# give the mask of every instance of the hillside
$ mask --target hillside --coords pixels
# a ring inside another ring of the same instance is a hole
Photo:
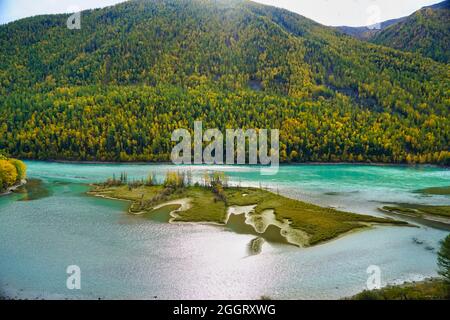
[[[371,40],[374,43],[384,45],[401,50],[407,51],[416,52],[440,62],[448,63],[450,60],[450,1],[447,1],[440,6],[424,8],[416,12],[405,20],[389,27],[376,34]]]
[[[378,33],[390,26],[408,18],[403,16],[402,18],[388,20],[380,23],[376,25],[368,26],[353,27],[345,26],[340,26],[334,28],[342,33],[349,35],[361,40],[368,40],[375,36]]]
[[[194,119],[204,120],[204,127],[232,127],[281,128],[282,161],[353,161],[449,163],[450,122],[448,112],[450,86],[448,65],[437,63],[417,55],[358,41],[291,12],[246,1],[171,0],[141,1],[128,2],[107,8],[82,12],[82,30],[70,30],[65,27],[68,15],[50,15],[24,19],[0,27],[0,149],[22,158],[95,160],[167,160],[172,146],[170,136],[173,129],[181,127],[192,128]]]

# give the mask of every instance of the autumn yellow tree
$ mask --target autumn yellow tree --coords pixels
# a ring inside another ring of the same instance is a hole
[[[16,167],[10,162],[7,160],[0,160],[0,180],[2,184],[0,187],[1,190],[4,190],[11,186],[12,186],[16,183],[18,175]]]

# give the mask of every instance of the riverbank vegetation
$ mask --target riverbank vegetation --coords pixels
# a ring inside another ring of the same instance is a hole
[[[384,212],[389,213],[397,214],[439,223],[442,226],[446,228],[450,228],[450,206],[446,205],[429,205],[421,204],[399,203],[395,203],[387,206],[383,206],[380,210]],[[442,187],[433,187],[417,190],[414,192],[426,195],[433,195],[446,196],[450,195],[450,186],[444,186]]]
[[[441,279],[428,279],[430,280],[412,283],[407,283],[400,285],[390,286],[376,290],[364,291],[352,297],[353,300],[446,300],[450,299],[448,291],[448,287]]]
[[[18,185],[22,183],[22,182],[26,177],[26,168],[25,164],[21,161],[13,158],[8,158],[0,154],[0,193],[2,193],[13,187]]]
[[[450,186],[446,186],[444,187],[434,187],[418,190],[417,193],[419,193],[431,195],[449,195],[450,197]]]
[[[162,184],[157,184],[153,178],[151,185],[145,179],[138,181],[127,181],[123,173],[118,181],[114,178],[100,184],[95,185],[90,194],[97,196],[131,201],[129,212],[133,214],[148,215],[161,214],[161,208],[168,207],[172,214],[170,222],[202,222],[226,225],[230,218],[230,208],[248,208],[247,212],[241,221],[254,227],[249,229],[242,226],[235,228],[264,238],[265,231],[270,233],[271,238],[280,238],[280,233],[291,243],[299,245],[309,246],[333,239],[343,234],[377,224],[408,225],[401,221],[345,212],[329,208],[323,208],[318,206],[287,198],[264,189],[235,187],[229,186],[226,177],[221,173],[206,174],[202,181],[194,183],[189,173],[169,172]],[[278,231],[278,235],[274,234],[274,228]],[[184,205],[184,210],[179,209]],[[177,210],[173,210],[175,205]],[[158,211],[154,212],[156,207]]]
[[[438,258],[439,274],[443,277],[444,281],[447,285],[449,290],[450,290],[450,234],[442,241],[440,250],[438,254]],[[449,297],[450,299],[450,295],[449,293]]]
[[[424,218],[428,215],[439,217],[450,218],[450,206],[435,206],[431,205],[409,204],[399,204],[395,206],[386,206],[382,207],[382,211],[386,211],[392,213],[407,215],[417,217]]]

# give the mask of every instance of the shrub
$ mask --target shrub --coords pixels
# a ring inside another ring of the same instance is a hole
[[[164,187],[169,188],[176,189],[183,188],[185,185],[185,175],[184,173],[174,172],[167,172],[166,177],[164,183]]]
[[[15,182],[19,182],[22,180],[26,178],[26,166],[22,161],[15,159],[10,159],[9,162],[13,164],[15,166],[17,173],[17,181]]]
[[[2,189],[5,189],[12,186],[16,183],[18,175],[16,167],[9,161],[7,160],[0,160],[0,180],[2,180]]]
[[[450,285],[450,234],[442,241],[440,250],[438,254],[438,258],[439,274],[444,277],[445,282],[449,285]]]
[[[145,182],[145,186],[153,186],[157,184],[156,179],[156,177],[155,173],[149,173]]]

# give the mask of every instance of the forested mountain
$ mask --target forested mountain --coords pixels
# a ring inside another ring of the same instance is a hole
[[[404,20],[389,27],[374,35],[371,39],[372,43],[380,44],[401,50],[421,53],[423,55],[442,62],[447,63],[450,61],[450,0],[448,0],[438,5],[424,8],[416,12]]]
[[[450,0],[449,0],[430,6],[425,7],[417,11],[410,16],[381,22],[378,28],[366,27],[345,27],[347,26],[336,27],[337,30],[343,33],[359,39],[405,51],[416,52],[441,62],[448,63],[450,59]]]
[[[334,28],[343,33],[357,38],[363,40],[369,40],[377,34],[386,28],[403,20],[407,19],[407,17],[402,17],[402,18],[387,20],[375,25],[358,27],[340,26]]]
[[[291,12],[247,1],[169,0],[135,0],[107,8],[81,12],[81,30],[69,30],[66,26],[67,15],[50,15],[24,19],[0,27],[0,149],[21,158],[100,160],[167,160],[173,144],[170,140],[172,130],[183,127],[192,128],[194,120],[204,120],[204,128],[281,128],[282,161],[356,161],[449,163],[450,120],[449,115],[450,91],[449,66],[412,53],[407,53],[353,39]]]

